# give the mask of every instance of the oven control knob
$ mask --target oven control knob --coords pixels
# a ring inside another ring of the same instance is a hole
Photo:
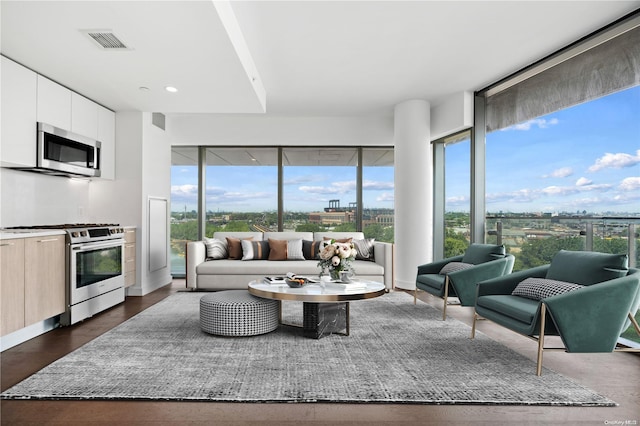
[[[72,237],[77,238],[79,236],[78,232],[74,231],[71,233]]]
[[[80,235],[84,237],[88,237],[88,231],[84,230],[85,231],[81,231]]]

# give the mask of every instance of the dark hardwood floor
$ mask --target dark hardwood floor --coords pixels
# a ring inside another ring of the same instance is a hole
[[[425,425],[512,425],[574,425],[640,425],[640,356],[628,353],[600,354],[568,354],[560,352],[545,353],[544,365],[619,403],[618,407],[562,407],[458,405],[452,406],[392,404],[265,404],[182,402],[82,401],[1,401],[0,417],[2,425],[209,425],[213,424],[230,425],[260,424],[265,425],[291,425],[305,423],[320,425],[344,425],[355,424],[378,425],[416,424]],[[174,292],[184,288],[184,280],[174,280],[173,284],[144,297],[128,297],[126,302],[74,326],[57,329],[3,352],[1,356],[1,389],[4,390]],[[536,343],[486,321],[481,321],[478,330],[535,360]],[[450,307],[447,314],[467,323],[471,324],[472,312],[470,308]],[[441,301],[421,292],[419,303],[430,303],[441,307]],[[536,373],[533,365],[531,375]]]

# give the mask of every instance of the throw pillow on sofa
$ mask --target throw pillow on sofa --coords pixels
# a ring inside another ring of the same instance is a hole
[[[367,239],[355,240],[352,241],[356,250],[356,260],[364,260],[375,261],[374,256],[374,246],[375,238],[365,238]]]
[[[577,284],[555,280],[539,278],[533,278],[529,277],[519,283],[513,291],[511,295],[519,296],[539,301],[549,297],[583,288],[584,286]]]
[[[241,240],[242,252],[242,261],[251,260],[265,260],[269,259],[270,247],[268,241],[261,241]]]
[[[204,237],[204,241],[206,248],[206,258],[216,260],[220,259],[224,259],[228,257],[228,252],[227,243],[222,240],[214,238],[208,238]]]
[[[228,250],[228,259],[235,260],[239,260],[243,258],[241,240],[237,238],[231,237],[226,237]],[[254,237],[249,237],[242,240],[252,240]]]
[[[324,241],[318,241],[302,240],[303,247],[302,247],[304,259],[309,260],[319,260],[319,255],[321,250],[321,246]]]
[[[268,243],[270,248],[269,260],[277,261],[286,260],[305,260],[303,253],[303,239],[291,240],[282,240],[268,239]]]

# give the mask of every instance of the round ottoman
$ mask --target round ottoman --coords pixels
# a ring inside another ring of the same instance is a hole
[[[204,295],[200,300],[200,326],[203,331],[212,334],[226,336],[250,336],[268,333],[276,329],[279,323],[279,301],[260,298],[252,295],[245,290],[227,290]]]

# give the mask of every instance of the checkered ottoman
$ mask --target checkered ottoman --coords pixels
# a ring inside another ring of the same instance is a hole
[[[251,295],[245,290],[227,290],[204,295],[200,300],[200,326],[203,331],[212,334],[226,336],[250,336],[268,333],[276,329],[279,323],[279,304],[277,300],[264,299]]]

